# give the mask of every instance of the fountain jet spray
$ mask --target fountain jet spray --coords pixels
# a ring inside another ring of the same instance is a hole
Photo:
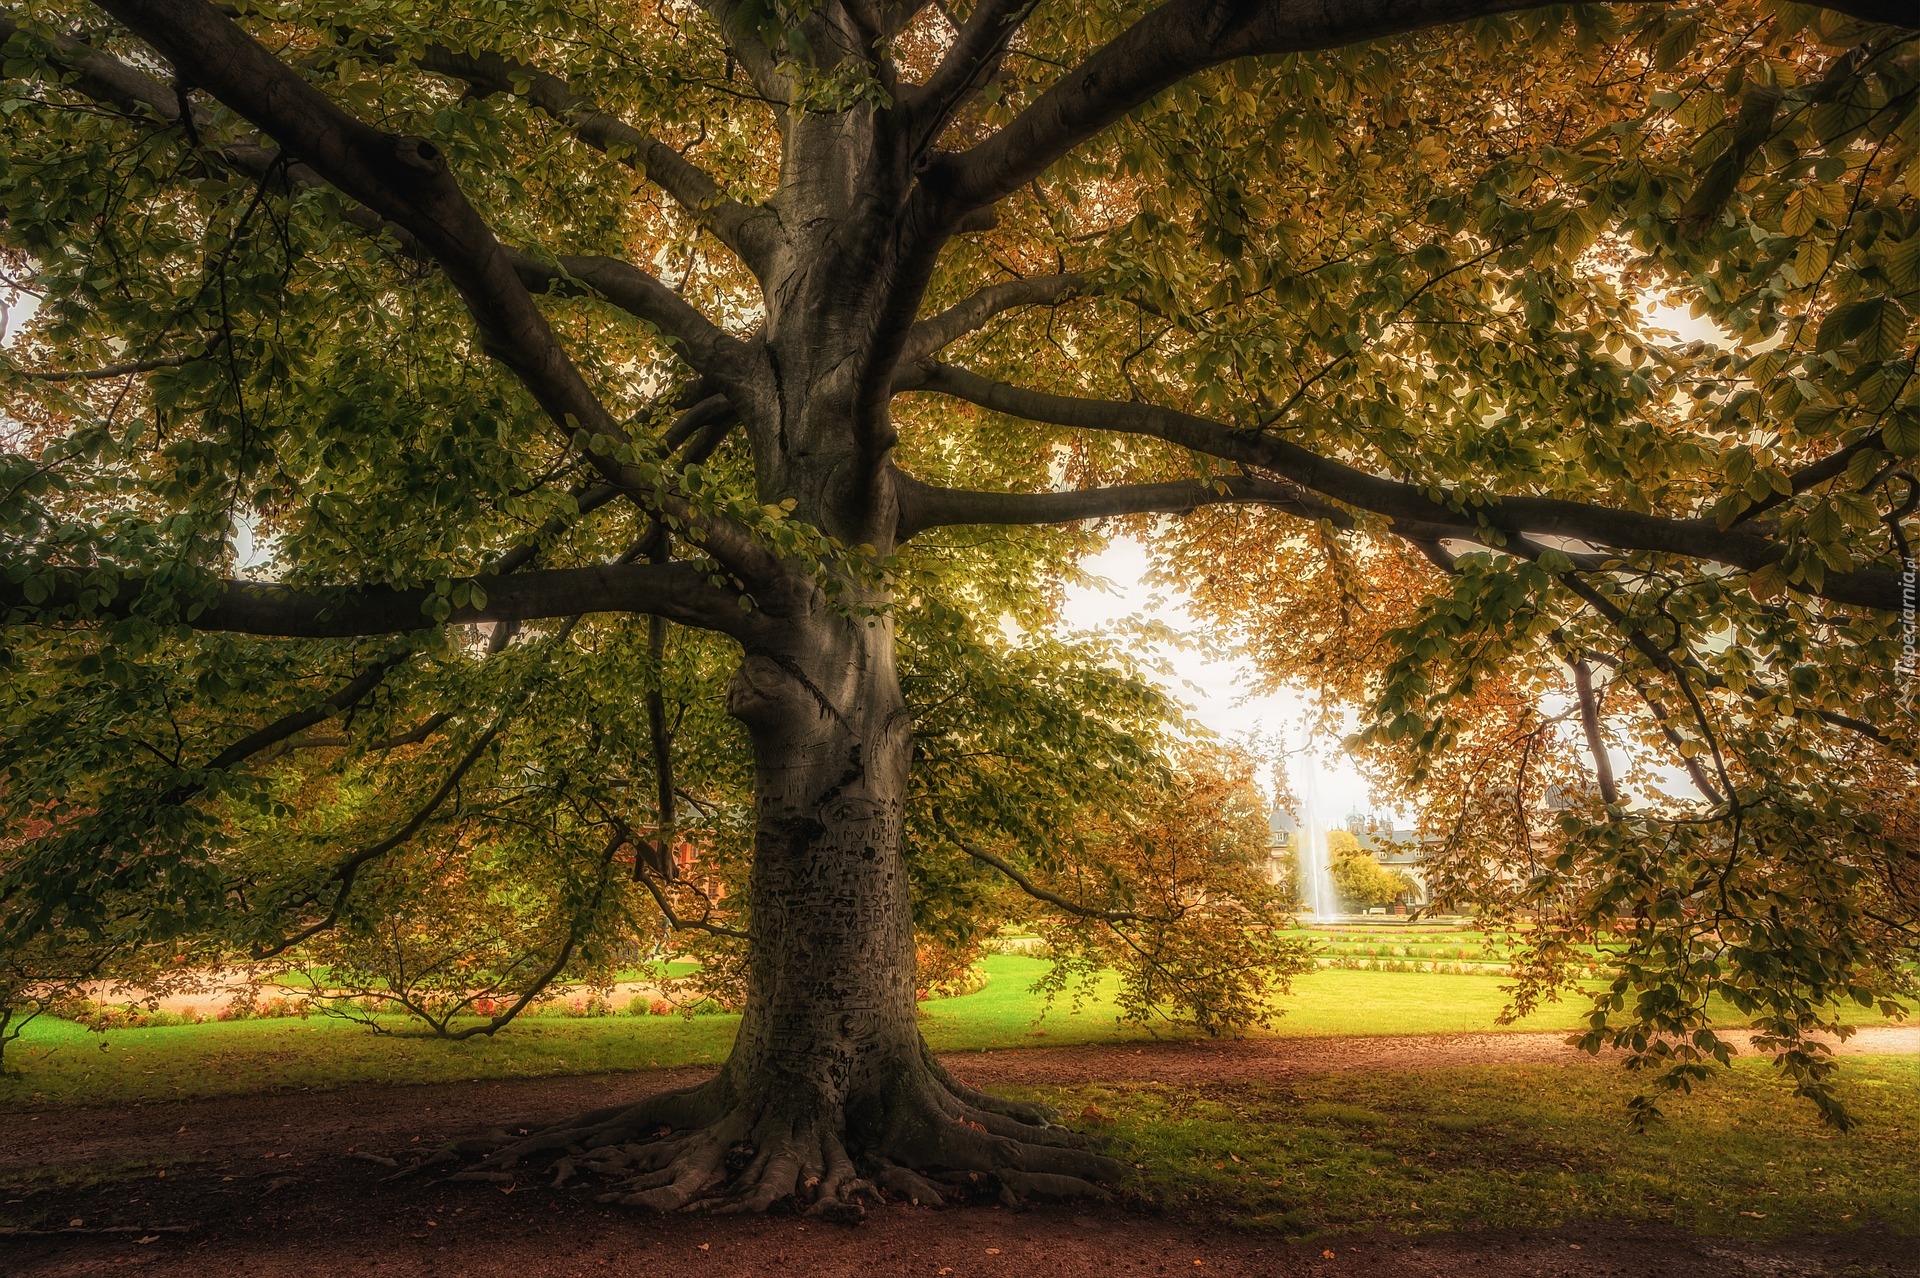
[[[1301,760],[1296,784],[1300,846],[1299,855],[1302,894],[1316,921],[1325,921],[1339,914],[1339,904],[1330,872],[1327,833],[1321,809],[1321,766],[1310,735],[1303,730],[1302,747],[1297,756]]]

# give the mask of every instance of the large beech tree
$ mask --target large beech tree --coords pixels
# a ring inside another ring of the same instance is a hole
[[[1916,879],[1909,532],[1920,431],[1910,316],[1920,284],[1920,46],[1897,4],[1532,7],[1520,0],[887,3],[883,0],[447,3],[111,1],[6,10],[5,240],[36,311],[10,347],[5,563],[9,945],[236,926],[259,954],[287,952],[350,918],[358,891],[515,737],[571,725],[568,752],[493,767],[491,821],[517,829],[526,795],[545,795],[543,837],[593,838],[568,870],[511,859],[591,915],[622,852],[658,888],[676,815],[671,681],[727,666],[724,708],[751,748],[751,861],[735,922],[672,915],[742,945],[745,1016],[715,1081],[519,1141],[479,1142],[497,1164],[571,1148],[636,1204],[846,1205],[873,1186],[935,1201],[956,1184],[1071,1195],[1122,1171],[1036,1109],[971,1091],[929,1057],[914,1023],[916,888],[964,912],[951,865],[1006,877],[1064,920],[1116,928],[1137,955],[1191,923],[1241,937],[1268,924],[1251,886],[1155,903],[1129,891],[1184,820],[1089,822],[1087,839],[984,847],[954,810],[1020,806],[951,758],[915,806],[915,728],[896,647],[906,643],[925,718],[984,644],[1003,754],[1067,721],[1057,785],[1079,791],[1074,750],[1122,758],[1130,693],[1090,663],[1007,663],[1003,614],[1039,625],[1084,521],[1132,516],[1171,570],[1270,670],[1366,705],[1365,757],[1427,812],[1443,891],[1539,921],[1523,999],[1556,989],[1580,940],[1609,946],[1619,974],[1593,1025],[1680,1084],[1720,1054],[1709,998],[1756,1018],[1804,1092],[1841,1119],[1817,1044],[1838,1003],[1910,991]],[[352,761],[323,806],[345,829],[391,791],[413,816],[274,875],[221,850],[327,840],[289,763],[331,748]],[[235,567],[239,526],[274,544],[266,568]],[[1701,321],[1699,341],[1664,333],[1661,302]],[[1147,970],[1205,963],[1176,941]],[[1693,778],[1677,797],[1659,789],[1662,761]],[[1072,858],[1106,847],[1104,884]],[[607,786],[628,769],[654,794]]]

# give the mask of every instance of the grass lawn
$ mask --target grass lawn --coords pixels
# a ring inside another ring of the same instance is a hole
[[[423,1082],[588,1073],[719,1061],[731,1042],[738,1019],[728,1014],[693,1017],[522,1018],[497,1036],[458,1043],[371,1033],[361,1025],[324,1018],[233,1021],[97,1032],[41,1017],[8,1052],[10,1073],[0,1079],[0,1105],[122,1104],[140,1100],[335,1086],[355,1082]],[[1340,970],[1304,974],[1269,1032],[1291,1035],[1438,1033],[1492,1030],[1504,1000],[1497,977]],[[1063,997],[1050,1010],[1028,989],[1048,966],[1037,958],[998,954],[984,960],[989,982],[976,993],[924,1005],[923,1033],[937,1050],[1110,1042],[1193,1035],[1177,1026],[1139,1027],[1117,1021],[1111,977],[1078,1005]],[[1568,1029],[1576,1023],[1576,1009],[1567,1004],[1527,1019],[1521,1029]]]
[[[1283,1011],[1264,1032],[1288,1036],[1475,1032],[1498,1029],[1497,1018],[1505,1003],[1503,977],[1323,969],[1297,977],[1291,994],[1279,1001]],[[1150,1037],[1190,1037],[1192,1032],[1163,1024],[1152,1028],[1118,1025],[1113,995],[1118,981],[1109,975],[1077,1009],[1068,995],[1046,1010],[1028,988],[1047,968],[1045,960],[1000,954],[984,960],[989,983],[974,993],[927,1004],[923,1032],[936,1049],[990,1048],[1135,1040]],[[1581,1010],[1572,1002],[1543,1010],[1510,1029],[1567,1030],[1578,1026]]]
[[[105,1104],[376,1082],[406,1083],[577,1074],[713,1062],[724,1058],[738,1022],[732,1015],[622,1017],[599,1018],[525,1017],[495,1037],[456,1042],[372,1034],[361,1025],[322,1018],[256,1020],[95,1032],[42,1017],[8,1051],[9,1074],[0,1077],[0,1109],[69,1104]],[[1268,1033],[1296,1036],[1470,1032],[1492,1030],[1504,1002],[1501,977],[1330,969],[1302,975]],[[1153,1036],[1185,1037],[1192,1031],[1123,1025],[1116,1018],[1110,979],[1077,1007],[1066,997],[1047,1010],[1028,988],[1047,966],[1041,959],[1000,954],[985,961],[989,982],[976,993],[924,1005],[923,1033],[937,1050],[1134,1041]],[[1514,1028],[1564,1031],[1578,1024],[1579,1006],[1567,1003],[1545,1009]]]
[[[1025,1093],[1076,1115],[1091,1106],[1114,1119],[1119,1152],[1147,1168],[1130,1192],[1161,1207],[1197,1209],[1291,1235],[1374,1228],[1408,1231],[1481,1226],[1555,1227],[1588,1218],[1666,1223],[1701,1232],[1763,1238],[1809,1230],[1841,1232],[1875,1220],[1896,1233],[1920,1234],[1920,1061],[1858,1058],[1845,1065],[1843,1092],[1861,1125],[1847,1134],[1827,1130],[1763,1061],[1743,1061],[1699,1090],[1666,1103],[1667,1121],[1640,1135],[1627,1130],[1625,1103],[1636,1082],[1617,1071],[1565,1066],[1496,1066],[1304,1077],[1285,1084],[1231,1082],[1206,1085],[1034,1089]]]
[[[737,1016],[637,1017],[620,1016],[591,1019],[538,1018],[520,1021],[495,1037],[455,1042],[375,1034],[358,1024],[318,1017],[219,1022],[95,1033],[70,1022],[37,1019],[8,1051],[9,1072],[0,1078],[0,1109],[73,1104],[119,1105],[152,1099],[175,1099],[380,1082],[401,1084],[590,1073],[721,1061],[732,1043]]]

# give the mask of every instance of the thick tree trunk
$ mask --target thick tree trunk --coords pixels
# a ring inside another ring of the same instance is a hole
[[[496,1167],[559,1151],[559,1179],[584,1169],[622,1182],[603,1199],[663,1210],[702,1206],[757,1211],[791,1198],[822,1214],[859,1214],[861,1198],[889,1193],[930,1204],[987,1192],[1012,1202],[1031,1194],[1061,1197],[1098,1193],[1092,1182],[1124,1175],[1124,1165],[1088,1151],[1043,1108],[991,1098],[953,1080],[927,1050],[917,1030],[911,901],[902,838],[910,741],[910,721],[896,678],[891,620],[885,615],[849,615],[825,606],[794,623],[780,644],[748,650],[729,688],[729,710],[750,729],[756,756],[757,833],[751,888],[751,970],[747,1005],[732,1055],[712,1082],[625,1108],[592,1114],[525,1139],[481,1142]]]
[[[747,653],[729,688],[728,708],[751,732],[755,752],[757,825],[751,888],[751,961],[747,1007],[725,1078],[737,1095],[771,1087],[786,1103],[827,1111],[868,1105],[918,1065],[912,908],[901,844],[911,726],[895,674],[891,619],[830,616],[797,628],[791,645]]]
[[[756,837],[750,891],[751,958],[747,1004],[732,1055],[712,1082],[497,1147],[488,1161],[500,1166],[560,1149],[559,1176],[587,1169],[622,1181],[605,1199],[666,1210],[707,1205],[755,1211],[792,1197],[820,1212],[858,1212],[860,1198],[887,1192],[930,1203],[986,1191],[1009,1199],[1098,1193],[1092,1182],[1124,1175],[1124,1165],[1084,1150],[1084,1138],[1052,1124],[1044,1108],[992,1099],[951,1079],[917,1033],[912,908],[903,837],[912,726],[896,675],[891,602],[850,581],[830,600],[808,568],[795,562],[790,578],[753,583],[765,610],[728,689],[728,710],[750,730],[755,756]],[[883,398],[863,411],[861,393],[873,360],[875,300],[886,295],[888,240],[853,225],[861,167],[832,162],[865,136],[873,120],[856,111],[842,118],[808,114],[793,123],[780,202],[785,225],[801,229],[786,276],[766,284],[766,384],[735,403],[752,444],[760,498],[847,545],[892,549],[898,512],[882,470],[892,436]]]

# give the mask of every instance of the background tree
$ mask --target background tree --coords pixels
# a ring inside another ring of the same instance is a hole
[[[1139,735],[1097,706],[1140,696],[1091,662],[1005,639],[1002,615],[1039,620],[1074,538],[990,530],[1155,513],[1159,553],[1270,665],[1366,703],[1378,775],[1454,820],[1446,857],[1510,908],[1549,913],[1535,991],[1557,981],[1553,945],[1604,935],[1622,973],[1593,1023],[1684,1081],[1723,1048],[1706,1018],[1715,993],[1758,1018],[1804,1091],[1838,1117],[1810,1031],[1831,1024],[1835,999],[1901,993],[1913,939],[1911,825],[1872,796],[1913,789],[1913,718],[1895,662],[1920,424],[1912,394],[1916,44],[1892,4],[1531,9],[1509,0],[926,6],[859,1],[488,6],[108,0],[9,13],[5,237],[38,310],[15,344],[4,493],[8,818],[52,823],[8,860],[3,896],[10,938],[95,926],[115,893],[135,893],[158,934],[232,925],[270,955],[339,926],[395,852],[465,815],[470,783],[576,868],[632,851],[636,881],[692,930],[743,931],[744,1022],[713,1083],[500,1148],[496,1161],[591,1144],[625,1200],[657,1207],[802,1196],[833,1212],[876,1183],[926,1199],[983,1172],[1007,1193],[1074,1193],[1119,1170],[1028,1107],[983,1097],[944,1075],[914,1030],[914,885],[939,887],[920,923],[950,925],[990,871],[1070,916],[1125,928],[1155,863],[1141,826],[997,849],[1048,756],[1067,811],[1118,796],[1116,759],[1151,780]],[[752,789],[732,927],[675,906],[668,855],[699,771]],[[960,804],[914,794],[915,735],[912,681],[962,676],[984,760],[1015,756]],[[249,854],[250,820],[311,821],[272,790],[295,745],[336,751],[376,801],[350,843],[295,838]],[[1530,806],[1546,757],[1566,758],[1540,707],[1570,682],[1598,796],[1546,835]],[[678,720],[665,670],[683,652],[733,668],[707,733]],[[1682,761],[1699,798],[1668,803],[1608,769],[1609,736]],[[1674,341],[1645,312],[1655,298],[1695,310],[1715,340]],[[1259,911],[1188,908],[1185,918],[1258,939]],[[273,545],[267,572],[235,562],[238,525]]]
[[[1356,837],[1346,830],[1334,830],[1327,833],[1329,872],[1340,904],[1347,909],[1365,909],[1391,905],[1397,900],[1403,900],[1413,892],[1413,883],[1405,873],[1385,869],[1372,853],[1361,848]]]

